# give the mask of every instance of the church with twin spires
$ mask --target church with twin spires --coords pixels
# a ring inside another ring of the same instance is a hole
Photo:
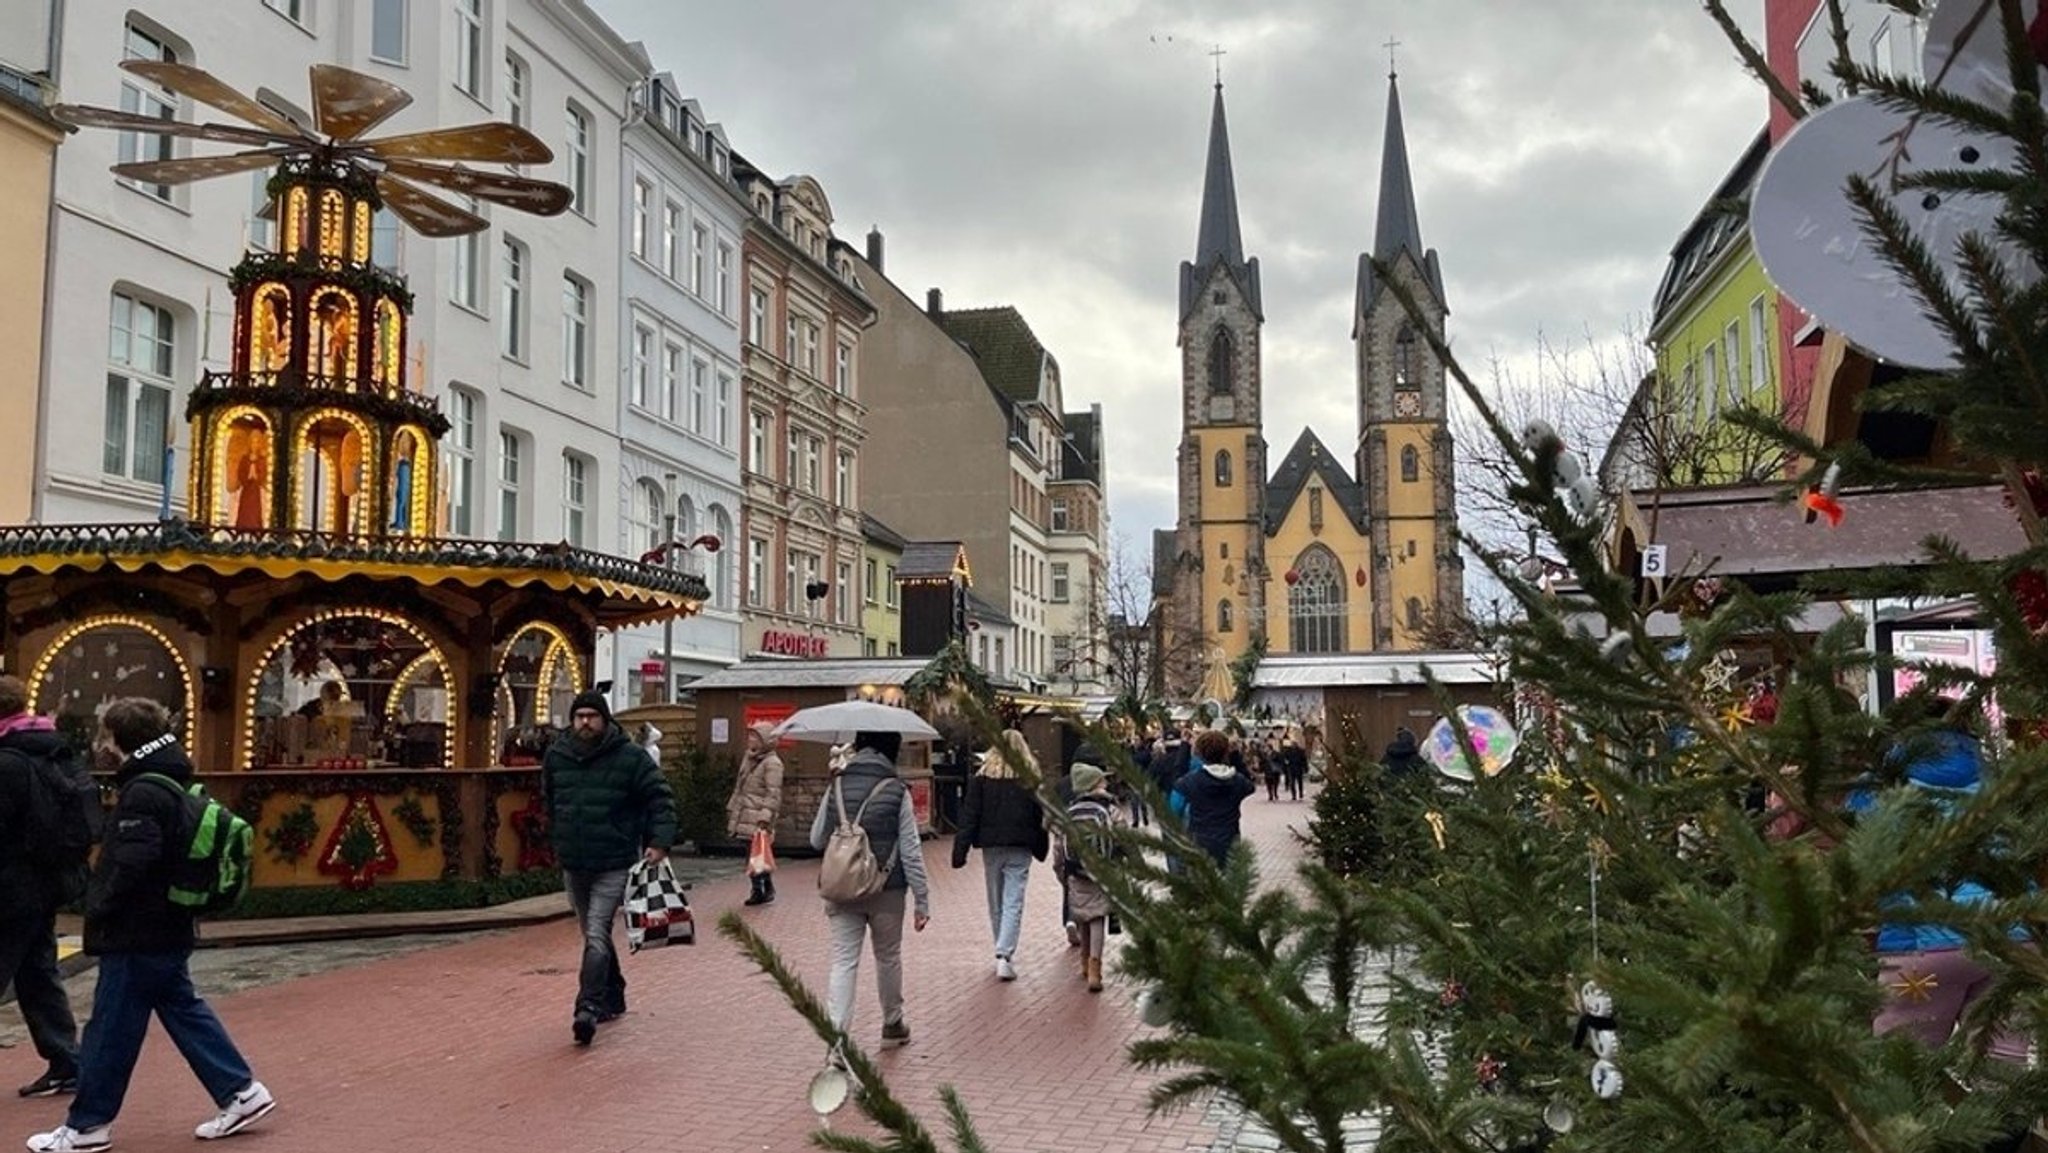
[[[1424,649],[1439,606],[1463,611],[1462,563],[1456,539],[1453,442],[1447,421],[1446,372],[1399,298],[1360,255],[1352,320],[1357,430],[1352,438],[1328,443],[1306,428],[1272,468],[1263,431],[1262,305],[1259,260],[1244,255],[1221,82],[1216,85],[1195,257],[1180,266],[1179,329],[1182,434],[1178,452],[1177,527],[1154,533],[1153,586],[1161,668],[1172,696],[1218,695],[1228,687],[1227,665],[1262,637],[1270,654],[1339,654]],[[1402,123],[1397,77],[1391,72],[1373,254],[1424,313],[1422,323],[1441,336],[1448,309],[1436,252],[1423,247]]]

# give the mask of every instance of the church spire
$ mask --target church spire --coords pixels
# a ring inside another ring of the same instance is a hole
[[[1180,312],[1185,319],[1197,293],[1219,262],[1236,280],[1256,315],[1262,312],[1257,259],[1247,260],[1244,256],[1221,81],[1216,82],[1195,260],[1182,264]]]
[[[1390,68],[1388,101],[1375,234],[1372,257],[1391,265],[1404,250],[1415,260],[1438,303],[1443,304],[1443,290],[1435,252],[1423,247],[1402,116],[1397,74]],[[1368,261],[1362,254],[1359,263],[1359,310],[1361,314],[1378,302],[1379,286]]]

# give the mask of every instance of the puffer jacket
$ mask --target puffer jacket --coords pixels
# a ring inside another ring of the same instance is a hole
[[[0,723],[0,920],[11,920],[17,915],[46,916],[50,910],[53,882],[44,866],[30,859],[27,844],[35,761],[68,757],[70,750],[49,719],[23,713]]]
[[[1044,860],[1049,848],[1049,838],[1039,802],[1020,781],[1013,778],[993,778],[977,774],[968,780],[961,824],[953,848],[953,863],[955,868],[964,866],[969,849],[1011,847],[1029,849],[1037,859]]]
[[[645,750],[632,742],[616,724],[610,724],[596,742],[586,745],[569,731],[550,744],[543,761],[542,785],[552,844],[562,869],[579,872],[610,872],[630,867],[647,847],[670,849],[677,834],[677,811],[669,782]]]
[[[169,900],[172,866],[187,847],[191,833],[185,794],[158,781],[137,779],[148,773],[163,776],[184,788],[193,776],[193,764],[174,738],[166,737],[158,747],[145,746],[121,765],[114,779],[120,795],[105,824],[105,835],[85,896],[83,948],[90,955],[175,953],[191,951],[197,939],[193,913]]]
[[[1240,835],[1240,810],[1243,799],[1256,791],[1253,782],[1243,772],[1229,771],[1221,777],[1206,766],[1187,773],[1175,787],[1188,802],[1187,822],[1190,834],[1200,847],[1220,863]]]
[[[757,828],[765,826],[772,829],[778,817],[783,795],[784,766],[778,753],[771,748],[759,754],[750,754],[743,760],[727,806],[728,832],[733,838],[750,838]]]

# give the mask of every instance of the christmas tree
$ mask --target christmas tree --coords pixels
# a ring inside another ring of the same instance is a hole
[[[1801,464],[1786,493],[1833,517],[1844,485],[1875,484],[1933,502],[1962,477],[2001,482],[2027,545],[2008,558],[1973,558],[1942,539],[1920,544],[1920,564],[1833,582],[1861,597],[1967,598],[1997,641],[1995,670],[1917,665],[1866,648],[1864,621],[1802,631],[1810,591],[1757,592],[1703,569],[1671,583],[1648,605],[1635,578],[1609,567],[1598,499],[1588,500],[1555,430],[1506,428],[1430,326],[1418,323],[1519,474],[1511,492],[1575,574],[1567,597],[1478,552],[1524,612],[1494,635],[1518,709],[1521,747],[1496,773],[1428,793],[1381,788],[1371,766],[1346,765],[1317,812],[1320,848],[1289,874],[1261,876],[1243,853],[1216,867],[1173,824],[1120,832],[1121,855],[1089,863],[1122,911],[1128,943],[1120,961],[1161,1030],[1133,1048],[1163,1107],[1221,1093],[1293,1151],[1667,1150],[2013,1150],[2048,1102],[2048,950],[2048,854],[2048,485],[2048,124],[2039,84],[2044,20],[2033,0],[1945,0],[2004,66],[1994,100],[1943,75],[1903,80],[1838,61],[1843,83],[1897,115],[1902,131],[1887,146],[1922,166],[1878,163],[1832,191],[1889,271],[1912,292],[1950,353],[1941,371],[1906,373],[1863,403],[1935,422],[1949,446],[1940,468],[1915,468],[1769,426]],[[1899,206],[1977,197],[1996,207],[1954,243],[1928,242]],[[904,1149],[937,1147],[861,1062],[861,1100]],[[1918,682],[1878,710],[1854,689],[1904,670]],[[974,1146],[967,1102],[948,1102],[961,1148]],[[1970,134],[1970,152],[1933,148],[1938,129]],[[1652,612],[1676,613],[1679,636],[1652,635]],[[1464,758],[1479,762],[1478,733],[1454,726]],[[1754,69],[1764,62],[1709,0]],[[1822,18],[1841,31],[1841,5],[1828,0]],[[1730,659],[1735,650],[1769,652],[1764,664]]]

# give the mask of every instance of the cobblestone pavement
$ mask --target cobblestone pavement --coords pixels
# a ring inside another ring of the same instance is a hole
[[[449,1153],[804,1150],[818,1121],[805,1104],[805,1086],[823,1061],[822,1047],[764,977],[708,926],[747,894],[743,878],[703,881],[692,892],[701,943],[623,958],[632,1010],[583,1051],[572,1047],[567,1026],[575,982],[576,932],[565,922],[462,938],[409,938],[330,945],[218,950],[197,955],[199,982],[282,1105],[237,1147],[306,1153],[426,1147]],[[1017,982],[996,982],[979,858],[959,872],[946,867],[947,842],[927,843],[934,883],[932,926],[906,938],[906,989],[913,1044],[879,1056],[897,1094],[938,1131],[945,1127],[936,1089],[948,1083],[960,1090],[989,1148],[1000,1153],[1191,1153],[1260,1146],[1220,1105],[1153,1117],[1145,1105],[1150,1083],[1124,1061],[1125,1046],[1140,1033],[1129,983],[1112,974],[1107,992],[1089,996],[1058,924],[1058,890],[1048,868],[1033,870]],[[191,1149],[191,1128],[211,1107],[162,1035],[151,1038],[115,1134],[124,1153]],[[811,987],[822,990],[827,966],[823,909],[811,891],[814,862],[785,862],[778,903],[745,913]],[[1290,827],[1306,825],[1308,805],[1254,798],[1246,803],[1246,832],[1272,868],[1299,852]],[[0,1146],[61,1120],[61,1103],[0,1096]],[[855,1035],[872,1045],[880,1028],[870,970],[862,971]],[[26,1044],[0,1053],[0,1087],[29,1080],[40,1065]],[[831,1121],[845,1131],[872,1131],[850,1107]],[[19,1035],[18,1017],[0,1008],[0,1018]]]

